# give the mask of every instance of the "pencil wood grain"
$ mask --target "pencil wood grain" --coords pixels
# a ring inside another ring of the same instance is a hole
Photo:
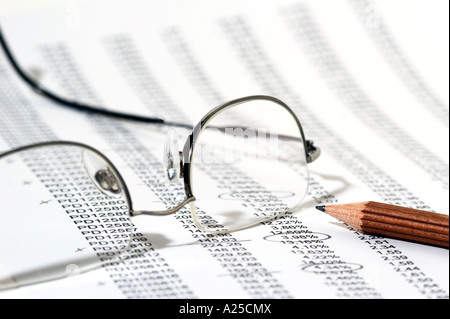
[[[404,207],[370,201],[366,202],[339,205],[317,206],[318,209],[367,234],[372,234],[410,241],[449,248],[449,216],[447,215]]]

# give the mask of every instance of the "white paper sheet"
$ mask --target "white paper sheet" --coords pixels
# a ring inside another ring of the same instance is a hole
[[[322,149],[321,157],[310,165],[310,188],[301,211],[283,219],[231,234],[213,237],[201,233],[189,221],[189,208],[165,217],[134,217],[138,237],[145,244],[135,258],[125,263],[62,279],[0,292],[2,298],[405,298],[448,298],[449,268],[448,249],[364,235],[314,209],[315,205],[373,200],[448,214],[448,143],[448,3],[420,1],[197,1],[131,1],[68,5],[34,12],[0,16],[2,30],[20,64],[48,88],[74,99],[114,109],[194,124],[210,109],[231,99],[256,94],[274,95],[291,106],[301,121],[306,136]],[[33,142],[61,139],[86,143],[107,154],[125,175],[135,202],[147,209],[157,210],[169,207],[180,197],[157,186],[165,134],[154,134],[150,127],[91,116],[66,109],[37,96],[23,84],[0,52],[0,147],[2,151]],[[226,201],[211,197],[212,204],[227,205]],[[216,188],[225,182],[219,173]],[[23,235],[18,240],[34,240]],[[1,243],[1,249],[14,243]],[[16,200],[25,200],[18,194]]]

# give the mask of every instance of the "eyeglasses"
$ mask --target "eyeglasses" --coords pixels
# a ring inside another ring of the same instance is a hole
[[[319,156],[320,150],[305,138],[298,118],[286,104],[276,98],[262,95],[240,98],[218,106],[207,113],[189,134],[181,150],[178,146],[178,136],[173,128],[190,126],[157,119],[107,111],[64,99],[47,90],[29,78],[19,67],[8,48],[0,30],[0,42],[13,67],[24,80],[40,93],[67,106],[111,116],[171,127],[165,139],[162,173],[167,182],[184,191],[184,198],[172,208],[163,210],[135,210],[126,182],[115,165],[102,153],[88,145],[67,141],[51,141],[24,146],[0,154],[1,187],[0,200],[2,204],[0,242],[12,244],[2,248],[2,266],[7,270],[5,275],[0,271],[0,289],[38,282],[69,275],[75,271],[84,271],[123,258],[133,242],[133,224],[130,218],[137,215],[160,215],[173,214],[189,204],[193,223],[203,231],[214,234],[244,229],[296,209],[306,195],[308,186],[308,164]],[[19,194],[22,201],[14,200]],[[24,233],[19,232],[28,224]]]

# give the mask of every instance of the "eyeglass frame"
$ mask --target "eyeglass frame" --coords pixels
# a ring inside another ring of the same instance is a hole
[[[192,190],[191,175],[191,165],[195,144],[202,131],[206,128],[209,122],[218,114],[230,108],[240,104],[257,100],[263,100],[273,102],[287,110],[295,121],[298,126],[307,164],[311,163],[317,159],[320,155],[320,148],[315,146],[313,141],[305,139],[303,129],[298,118],[291,108],[284,102],[274,97],[266,95],[252,95],[232,100],[222,104],[214,108],[207,113],[193,129],[188,137],[180,154],[180,177],[183,177],[184,188],[186,197],[181,203],[171,209],[155,211],[148,211],[144,210],[134,211],[130,193],[126,184],[118,169],[114,165],[106,156],[96,149],[88,145],[82,143],[70,141],[50,141],[32,144],[20,147],[1,153],[0,158],[4,157],[11,154],[33,148],[56,145],[67,145],[83,147],[95,153],[111,167],[122,185],[124,186],[124,193],[128,204],[128,208],[130,216],[144,215],[167,215],[172,214],[180,210],[187,204],[196,200]],[[0,26],[0,44],[13,68],[21,79],[25,82],[36,92],[59,104],[78,110],[109,116],[110,117],[151,124],[173,126],[187,128],[192,128],[192,126],[180,123],[170,122],[163,119],[112,111],[66,99],[46,89],[26,74],[18,64],[4,38]]]

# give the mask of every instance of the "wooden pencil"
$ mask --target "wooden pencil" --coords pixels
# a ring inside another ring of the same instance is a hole
[[[358,203],[336,205],[316,206],[317,209],[338,219],[352,227],[364,233],[421,243],[449,248],[449,216],[442,214],[376,202],[369,201]]]

